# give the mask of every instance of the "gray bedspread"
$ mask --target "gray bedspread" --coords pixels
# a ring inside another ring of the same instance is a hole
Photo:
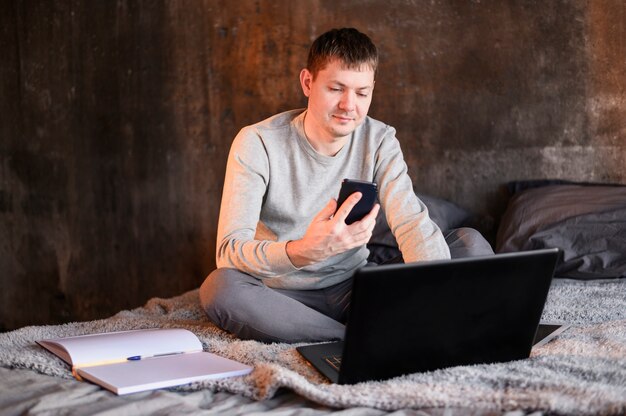
[[[544,313],[544,320],[571,323],[572,327],[550,343],[534,349],[529,359],[499,364],[458,367],[421,374],[412,374],[386,381],[343,386],[329,384],[298,355],[293,345],[260,343],[235,339],[208,322],[199,308],[196,290],[171,299],[152,299],[144,307],[122,312],[108,319],[55,326],[27,327],[0,335],[0,405],[0,414],[225,414],[276,413],[288,415],[338,413],[345,414],[380,414],[390,412],[397,414],[502,414],[508,412],[517,415],[534,412],[577,415],[596,414],[617,415],[626,413],[626,279],[606,281],[554,280]],[[118,397],[94,385],[73,380],[67,365],[35,344],[38,339],[99,332],[153,327],[180,327],[189,329],[199,336],[206,350],[253,365],[255,369],[249,376],[197,383],[175,389],[163,390]]]

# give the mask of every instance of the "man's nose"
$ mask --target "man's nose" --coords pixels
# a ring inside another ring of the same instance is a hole
[[[356,98],[354,93],[350,91],[346,91],[342,96],[339,104],[341,109],[345,111],[354,111],[355,101]]]

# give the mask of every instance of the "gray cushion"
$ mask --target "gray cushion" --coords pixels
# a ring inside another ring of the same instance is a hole
[[[430,218],[437,224],[442,231],[458,228],[467,224],[474,216],[468,211],[450,201],[440,198],[423,194],[417,194],[418,198],[427,206]],[[391,232],[383,212],[381,210],[377,218],[377,222],[368,246],[370,252],[369,261],[380,264],[401,255],[395,238]]]
[[[582,279],[626,277],[626,186],[571,183],[554,184],[547,182],[545,186],[533,185],[515,193],[512,197],[501,221],[496,240],[496,252],[507,252],[552,247],[557,247],[563,249],[563,256],[556,269],[555,276]]]

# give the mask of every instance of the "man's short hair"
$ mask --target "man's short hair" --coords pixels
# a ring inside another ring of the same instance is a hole
[[[360,69],[364,66],[368,67],[376,73],[378,62],[378,50],[370,38],[366,35],[353,28],[343,28],[341,29],[333,29],[319,36],[312,44],[309,53],[307,63],[307,68],[314,78],[328,63],[336,59],[341,61],[347,69]]]

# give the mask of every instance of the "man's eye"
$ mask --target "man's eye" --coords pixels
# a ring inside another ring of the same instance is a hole
[[[357,95],[361,97],[366,98],[368,97],[368,94],[364,93],[358,93]]]
[[[341,90],[342,89],[338,88],[331,87],[330,90],[334,92],[341,92]]]

